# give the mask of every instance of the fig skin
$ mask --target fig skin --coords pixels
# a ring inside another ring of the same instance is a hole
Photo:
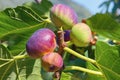
[[[61,27],[65,30],[71,29],[73,26],[74,25],[77,23],[78,23],[78,17],[76,13],[73,9],[66,5],[62,4],[58,4],[54,5],[51,9],[50,14],[51,21],[59,28]]]
[[[33,34],[29,39],[26,45],[26,50],[29,56],[33,58],[39,58],[46,54],[51,53],[49,52],[53,52],[56,47],[56,42],[55,38],[56,40],[55,36],[56,37],[54,33],[54,32],[47,28],[43,28],[38,30],[34,33]]]
[[[64,40],[65,42],[70,40],[70,30],[65,30],[64,33]]]
[[[51,52],[51,53],[44,55],[41,60],[42,62],[42,66],[45,71],[49,72],[53,72],[57,71],[63,67],[63,60],[61,56],[59,56],[61,55],[55,52]]]
[[[91,31],[88,25],[84,23],[79,23],[75,25],[74,25],[72,29],[70,34],[70,38],[74,45],[76,45],[78,47],[85,47],[89,45],[92,40],[93,40]]]

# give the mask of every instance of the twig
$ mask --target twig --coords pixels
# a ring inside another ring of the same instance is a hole
[[[58,53],[63,57],[64,50],[63,50],[66,45],[64,41],[64,33],[62,29],[62,27],[61,27],[58,32],[58,44],[59,48],[58,49]],[[60,80],[62,71],[64,69],[64,65],[63,63],[63,67],[59,70],[54,73],[54,78],[56,78],[56,80]]]
[[[62,56],[63,56],[63,52],[64,52],[63,48],[65,47],[64,36],[64,32],[62,31],[58,31],[58,47],[59,45],[58,53]]]

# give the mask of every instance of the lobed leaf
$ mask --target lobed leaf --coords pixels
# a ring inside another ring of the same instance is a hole
[[[32,34],[33,33],[37,30],[41,28],[46,27],[47,21],[46,23],[46,19],[48,19],[48,15],[45,14],[48,13],[50,8],[53,5],[47,0],[42,0],[42,4],[32,3],[29,4],[35,4],[33,5],[29,5],[19,6],[15,8],[8,8],[5,10],[0,12],[0,53],[0,80],[27,80],[42,80],[42,77],[40,73],[41,69],[41,67],[40,60],[36,60],[28,58],[17,60],[15,60],[13,56],[18,56],[24,53],[25,53],[25,46],[28,39]],[[6,44],[6,46],[2,45],[1,46],[1,42]],[[43,16],[46,16],[46,18],[43,18]],[[34,6],[35,8],[32,7]],[[45,6],[47,7],[44,7]],[[39,11],[40,10],[42,11]],[[40,13],[42,14],[39,14]]]
[[[107,80],[102,76],[90,74],[88,73],[86,78],[88,78],[85,80]],[[88,62],[87,61],[87,65],[86,65],[88,69],[96,71],[101,71],[99,69],[92,64]]]
[[[96,48],[95,57],[99,67],[100,67],[101,70],[107,80],[119,80],[120,78],[120,67],[119,69],[120,65],[120,54],[118,48],[115,46],[108,45],[107,43],[100,41],[98,41],[96,45]]]
[[[113,19],[109,14],[97,14],[95,15],[94,15],[91,17],[87,19],[87,23],[90,27],[92,30],[93,31],[99,34],[114,40],[116,40],[120,41],[120,24]]]
[[[23,5],[25,6],[19,6],[15,8],[8,8],[5,10],[1,12],[0,13],[0,40],[5,41],[7,41],[8,47],[8,48],[12,53],[12,54],[16,55],[22,51],[25,50],[25,46],[28,39],[32,34],[33,33],[37,30],[41,28],[46,27],[46,20],[49,17],[46,13],[48,13],[50,8],[53,5],[47,0],[41,0],[43,1],[39,4],[32,2],[30,2]],[[46,15],[46,17],[47,18],[45,19],[40,16],[45,16]]]

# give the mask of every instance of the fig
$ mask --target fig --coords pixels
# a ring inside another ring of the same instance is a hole
[[[62,4],[58,4],[54,5],[51,9],[50,14],[51,21],[58,27],[63,27],[64,30],[67,30],[72,28],[72,26],[76,24],[77,22],[78,24],[78,17],[76,13],[73,9],[66,5]]]
[[[74,25],[72,29],[70,34],[70,38],[74,45],[78,47],[85,47],[89,45],[92,40],[93,40],[91,31],[88,25],[84,23],[79,23],[75,25]]]
[[[61,55],[55,52],[51,52],[51,53],[44,55],[41,60],[42,60],[42,66],[45,71],[50,72],[54,72],[60,69],[61,67],[62,69],[63,64],[63,60],[61,56],[59,56]]]
[[[43,28],[38,30],[34,33],[33,34],[29,39],[26,45],[26,50],[29,56],[31,56],[33,58],[39,58],[46,54],[51,53],[49,52],[53,52],[56,47],[56,42],[55,38],[56,40],[55,36],[56,37],[54,33],[54,32],[47,28]]]
[[[64,33],[64,41],[69,41],[70,39],[70,30],[65,30]]]

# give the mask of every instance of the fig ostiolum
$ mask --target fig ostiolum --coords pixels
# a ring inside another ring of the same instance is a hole
[[[74,25],[71,31],[70,36],[71,41],[78,47],[85,47],[89,45],[89,44],[92,40],[92,34],[90,29],[88,25],[84,23],[79,23],[75,25]]]
[[[61,27],[62,26],[64,30],[67,30],[72,28],[72,26],[76,24],[77,22],[78,24],[78,17],[75,11],[71,8],[70,7],[63,4],[58,4],[54,5],[51,9],[50,13],[50,17],[52,21],[57,27]]]
[[[56,42],[55,37],[56,37],[54,33],[54,32],[49,29],[45,28],[43,28],[38,30],[29,38],[29,39],[26,45],[26,50],[30,57],[31,56],[33,58],[37,58],[42,57],[42,56],[51,52],[53,52],[56,47]]]
[[[63,60],[61,56],[57,53],[53,52],[50,53],[45,55],[44,55],[41,60],[42,60],[42,66],[44,70],[50,72],[54,72],[60,69],[61,67],[62,69],[63,64]]]

